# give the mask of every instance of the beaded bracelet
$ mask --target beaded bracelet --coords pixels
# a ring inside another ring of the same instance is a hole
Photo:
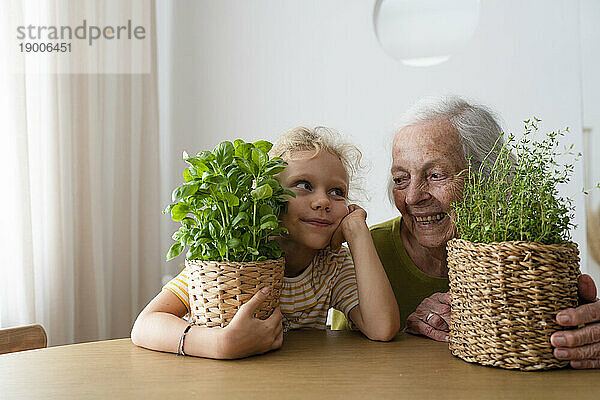
[[[194,324],[192,323],[190,323],[185,329],[183,332],[182,336],[179,343],[177,355],[181,355],[185,356],[184,349],[185,338],[188,332]]]

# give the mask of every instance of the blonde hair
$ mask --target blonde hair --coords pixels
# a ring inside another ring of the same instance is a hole
[[[320,151],[326,151],[338,157],[340,160],[347,174],[349,182],[349,188],[348,199],[356,199],[355,195],[363,190],[358,183],[363,181],[361,174],[363,166],[361,162],[362,154],[360,150],[354,145],[342,139],[338,133],[326,127],[318,126],[313,129],[302,127],[297,127],[290,130],[282,135],[277,139],[269,153],[270,157],[280,157],[292,160],[303,158],[294,155],[294,153],[301,152],[312,151],[313,155],[308,158],[316,157]]]

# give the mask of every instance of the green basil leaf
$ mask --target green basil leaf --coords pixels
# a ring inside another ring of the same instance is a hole
[[[196,192],[198,188],[198,184],[196,183],[187,183],[177,188],[173,191],[172,197],[172,201],[177,201],[181,199],[192,195]]]
[[[185,257],[189,260],[193,260],[200,259],[200,258],[202,254],[202,247],[200,246],[190,246],[190,247]]]
[[[179,242],[175,242],[169,249],[167,253],[166,260],[167,261],[168,261],[180,255],[185,247],[181,246]]]
[[[244,223],[242,224],[247,224],[249,217],[247,213],[245,212],[240,212],[233,220],[231,224],[232,227],[234,228],[238,226],[239,224]]]
[[[292,191],[288,189],[283,189],[283,190],[282,194],[290,196],[294,198],[296,198],[296,194]]]
[[[240,158],[236,160],[236,162],[241,170],[246,173],[249,174],[253,175],[255,174],[254,169],[256,168],[251,162],[244,158]]]
[[[267,175],[275,175],[282,172],[286,167],[284,166],[273,166],[265,169],[264,174]]]
[[[270,178],[265,178],[267,179],[262,179],[258,185],[267,184],[274,190],[280,188],[280,185],[278,181],[274,179]]]
[[[232,143],[228,141],[225,141],[218,144],[213,151],[215,157],[215,161],[221,166],[229,164],[232,162],[235,151],[235,149]]]
[[[253,199],[258,200],[262,200],[271,197],[273,192],[271,187],[268,185],[263,185],[251,191],[251,195]]]
[[[267,204],[262,204],[258,209],[258,216],[262,218],[265,216],[274,214],[272,208]],[[260,221],[263,222],[265,221]]]
[[[267,229],[274,229],[278,227],[278,222],[273,221],[269,221],[260,225],[260,229],[262,230]]]
[[[220,175],[211,175],[213,176],[209,176],[206,180],[210,183],[216,184],[219,185],[227,183],[227,179],[224,177]]]
[[[253,143],[255,147],[259,149],[266,154],[270,151],[273,146],[273,144],[267,141],[261,140],[260,140]]]
[[[268,214],[261,217],[260,222],[262,224],[268,221],[271,221],[278,222],[278,220],[276,216],[272,214]]]
[[[203,161],[203,162],[208,163],[214,160],[214,155],[209,151],[202,151],[196,154],[196,158]]]
[[[224,192],[223,194],[225,198],[225,200],[230,207],[234,207],[239,205],[239,198],[233,194],[229,192]]]
[[[186,168],[183,172],[183,176],[184,180],[186,183],[192,181],[193,179],[193,177],[190,171],[190,168]]]
[[[257,148],[253,148],[252,151],[252,160],[255,164],[261,168],[263,167],[268,160],[268,156],[261,150]]]
[[[193,218],[189,217],[187,217],[183,219],[182,218],[181,222],[184,227],[189,228],[196,224],[196,222]]]
[[[175,221],[180,221],[186,217],[189,211],[189,209],[188,205],[181,203],[177,203],[171,210],[172,219]]]
[[[227,244],[222,241],[217,241],[216,245],[220,256],[222,257],[226,255],[227,249]]]
[[[244,143],[235,148],[235,156],[243,159],[247,159],[247,160],[251,158],[251,151],[253,147],[253,145],[249,143]]]
[[[211,237],[216,239],[222,236],[222,232],[223,230],[222,225],[217,221],[219,220],[213,220],[208,222],[210,223],[208,224],[209,228],[210,235]]]
[[[235,238],[228,239],[230,240],[227,243],[227,245],[231,248],[236,248],[240,246],[241,246],[241,240],[237,238],[233,237]]]

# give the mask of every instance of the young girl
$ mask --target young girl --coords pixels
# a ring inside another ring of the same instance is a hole
[[[391,340],[399,330],[399,313],[394,294],[375,249],[366,221],[366,211],[355,205],[347,205],[348,192],[352,174],[357,170],[360,153],[354,146],[342,142],[326,128],[319,127],[312,130],[297,128],[283,135],[273,147],[269,155],[282,157],[289,165],[278,177],[280,184],[296,194],[295,198],[290,197],[286,213],[280,217],[289,234],[277,239],[285,253],[285,273],[279,306],[267,320],[254,319],[254,312],[267,297],[268,288],[262,289],[243,305],[226,328],[208,328],[195,325],[190,328],[182,317],[190,311],[187,287],[187,274],[185,270],[167,284],[139,315],[132,330],[132,341],[137,345],[151,349],[212,358],[237,358],[266,352],[282,346],[284,330],[307,327],[325,330],[328,309],[333,307],[343,312],[353,328],[357,328],[371,340]],[[345,240],[350,249],[340,246]]]

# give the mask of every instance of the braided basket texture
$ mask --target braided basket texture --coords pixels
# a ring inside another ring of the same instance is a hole
[[[552,333],[561,329],[555,320],[556,313],[565,308],[577,306],[577,278],[580,274],[577,244],[571,242],[553,245],[545,245],[533,242],[474,243],[460,239],[453,239],[447,243],[452,313],[451,317],[449,347],[452,353],[466,361],[508,369],[533,370],[565,367],[569,363],[554,358],[550,338]]]
[[[194,260],[186,260],[185,264],[189,271],[189,289],[191,322],[208,327],[223,327],[227,326],[241,306],[247,301],[260,289],[267,286],[271,288],[268,298],[262,304],[256,313],[256,317],[262,319],[268,318],[279,303],[283,280],[285,261],[284,257],[276,260],[268,260],[257,262],[221,262]]]

